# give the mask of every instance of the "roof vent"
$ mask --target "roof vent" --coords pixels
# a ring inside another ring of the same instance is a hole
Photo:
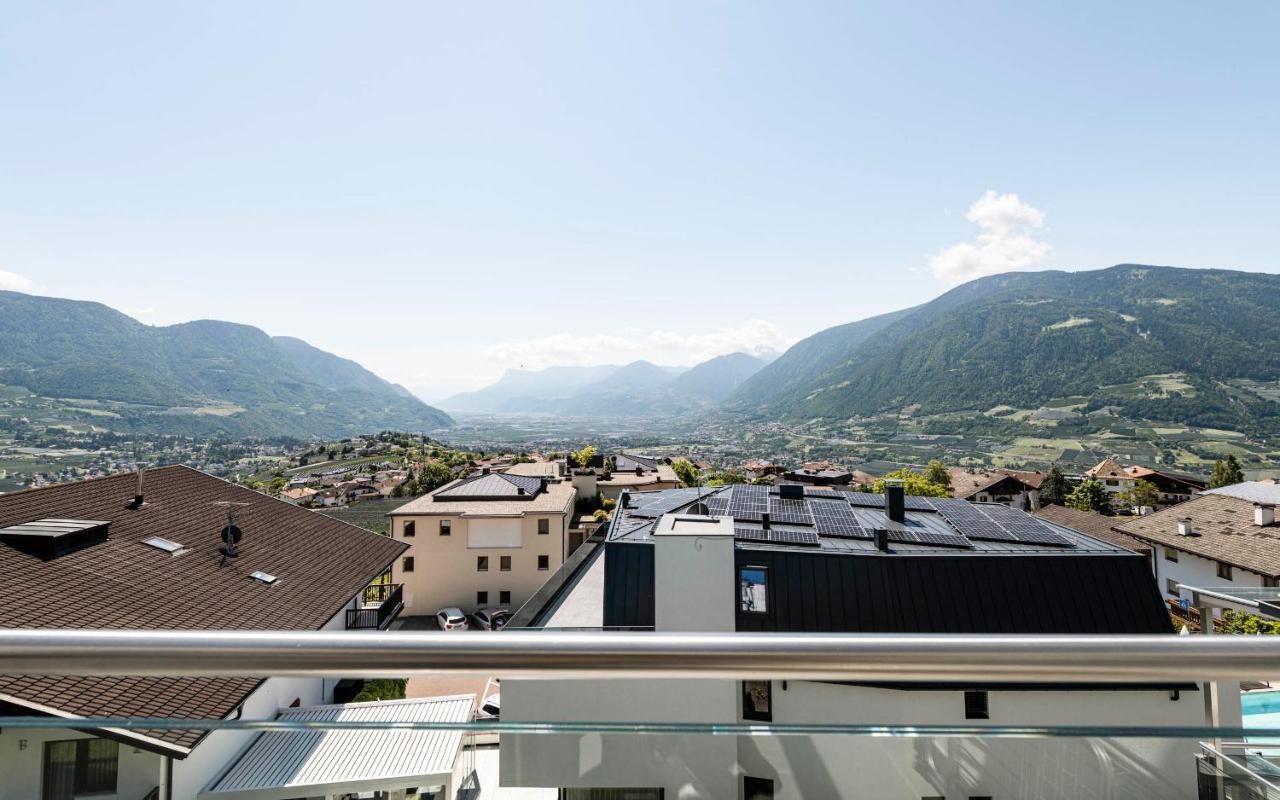
[[[1192,518],[1189,517],[1179,520],[1178,527],[1178,535],[1188,537],[1197,535],[1193,528],[1193,523]]]
[[[175,556],[187,552],[187,549],[180,543],[158,536],[153,536],[143,540],[143,544],[163,551]]]
[[[1274,524],[1275,520],[1275,508],[1273,505],[1256,503],[1254,506],[1254,524],[1259,527],[1265,527]]]
[[[144,483],[144,473],[147,465],[139,463],[136,468],[136,483],[135,494],[128,506],[131,510],[136,510],[140,508],[144,505],[144,495],[143,491]]]
[[[108,535],[110,521],[47,518],[0,529],[0,541],[20,551],[47,561],[77,550],[105,541]]]
[[[527,494],[526,489],[523,487],[517,487],[517,495],[522,496]]]

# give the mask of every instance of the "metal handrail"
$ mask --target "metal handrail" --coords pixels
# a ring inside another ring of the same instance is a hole
[[[0,630],[0,675],[66,675],[400,677],[440,674],[469,674],[518,678],[650,678],[797,679],[875,682],[1088,683],[1166,684],[1209,679],[1280,679],[1280,636],[1046,636],[597,632],[515,631],[485,634],[449,633],[366,633],[271,631],[10,630]]]

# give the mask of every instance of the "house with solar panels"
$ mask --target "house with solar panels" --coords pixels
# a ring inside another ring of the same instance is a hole
[[[1098,634],[1173,635],[1170,619],[1145,559],[1132,551],[1004,505],[908,496],[892,483],[884,495],[788,485],[685,489],[624,496],[605,534],[585,543],[510,622],[515,627],[742,633]],[[867,797],[918,800],[923,797],[1194,798],[1196,791],[1195,743],[1191,740],[821,736],[714,736],[671,733],[647,735],[642,749],[625,737],[504,734],[501,755],[502,785],[568,789],[574,797],[608,797],[625,788],[627,797]],[[1199,725],[1204,723],[1202,696],[1197,685],[1034,684],[995,680],[966,684],[913,682],[858,684],[811,681],[729,681],[692,678],[636,681],[503,681],[504,722],[555,720],[801,724],[1006,726],[1047,725]]]

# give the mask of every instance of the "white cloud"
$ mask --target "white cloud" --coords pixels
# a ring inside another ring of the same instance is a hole
[[[796,339],[783,333],[773,323],[762,320],[747,320],[736,326],[726,327],[703,333],[686,333],[668,330],[623,329],[607,334],[577,335],[565,332],[535,339],[497,343],[485,348],[486,358],[505,366],[539,370],[549,366],[579,366],[627,362],[642,359],[665,365],[691,365],[716,356],[740,351],[755,354],[785,350]]]
[[[930,259],[930,268],[936,278],[954,285],[976,278],[1041,265],[1052,249],[1048,243],[1038,240],[1033,234],[1044,227],[1044,214],[1012,193],[1000,194],[988,189],[968,210],[966,218],[980,229],[975,241],[956,244],[941,251]]]
[[[0,290],[8,290],[25,292],[34,289],[34,283],[29,279],[15,273],[0,270]]]

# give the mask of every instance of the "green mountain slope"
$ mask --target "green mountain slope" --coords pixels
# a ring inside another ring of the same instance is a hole
[[[1091,409],[1112,404],[1146,418],[1269,430],[1275,428],[1278,407],[1254,394],[1235,390],[1233,381],[1280,381],[1280,275],[1124,265],[1091,272],[1012,273],[973,281],[918,307],[825,331],[798,344],[740,388],[726,402],[730,409],[790,418],[848,418],[918,405],[921,413],[984,409],[1003,404],[1027,407],[1066,395],[1088,396]],[[1164,373],[1184,373],[1191,388],[1155,397],[1118,396],[1104,388]]]
[[[715,402],[721,401],[737,387],[764,368],[769,363],[766,359],[742,352],[738,352],[712,358],[695,366],[678,376],[670,383],[669,388],[678,394]]]
[[[46,397],[108,401],[128,405],[120,426],[165,432],[246,435],[334,436],[380,428],[433,429],[452,424],[449,417],[357,365],[288,337],[273,338],[251,326],[206,320],[164,327],[148,327],[102,304],[0,292],[0,384],[19,386]]]

